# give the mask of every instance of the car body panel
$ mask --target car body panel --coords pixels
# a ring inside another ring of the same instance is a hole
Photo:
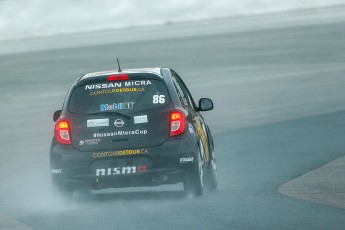
[[[179,76],[172,70],[168,68],[155,68],[153,69],[144,69],[124,70],[120,73],[116,71],[106,71],[82,75],[76,79],[66,96],[59,119],[69,119],[72,125],[72,145],[66,145],[60,144],[54,135],[51,146],[50,155],[51,174],[54,183],[70,184],[75,188],[86,187],[90,189],[99,189],[115,187],[148,186],[183,182],[186,172],[199,170],[198,159],[201,159],[202,167],[206,168],[213,157],[213,142],[212,135],[201,114]],[[164,82],[168,95],[169,104],[159,107],[135,112],[124,113],[130,119],[118,114],[99,114],[93,115],[70,113],[69,108],[72,94],[78,87],[96,82],[101,78],[113,74],[125,74],[132,76],[143,74],[152,75]],[[138,127],[137,129],[148,131],[149,138],[131,137],[120,139],[111,137],[106,141],[107,135],[95,135],[95,133],[109,133],[117,129],[116,122],[127,130],[126,125],[130,122],[129,128]],[[185,131],[182,135],[169,137],[169,113],[174,110],[180,111],[185,115],[186,121]],[[148,122],[141,123],[143,118],[147,114]],[[139,120],[139,124],[133,124],[135,116]],[[180,94],[188,94],[187,99]],[[150,124],[150,119],[156,120]]]

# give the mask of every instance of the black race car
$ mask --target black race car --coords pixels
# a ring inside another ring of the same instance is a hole
[[[68,196],[73,196],[73,191],[80,189],[96,190],[108,188],[139,186],[151,186],[183,182],[185,192],[197,196],[202,195],[204,187],[208,189],[217,189],[217,176],[212,135],[200,112],[214,109],[211,99],[201,98],[197,106],[188,89],[176,72],[168,68],[152,68],[150,69],[133,69],[92,73],[78,77],[68,92],[62,110],[55,111],[53,119],[56,123],[50,151],[50,161],[51,173],[54,190]]]

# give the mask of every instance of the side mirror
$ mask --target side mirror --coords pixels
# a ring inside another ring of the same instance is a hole
[[[55,123],[59,118],[61,114],[62,110],[58,110],[54,112],[53,119]]]
[[[207,98],[201,98],[199,101],[199,111],[208,111],[213,109],[213,104],[212,100],[211,100]]]

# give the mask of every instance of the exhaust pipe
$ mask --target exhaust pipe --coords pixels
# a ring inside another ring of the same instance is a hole
[[[156,183],[163,183],[167,181],[168,180],[168,176],[164,174],[158,174],[160,175],[155,175],[152,179],[153,182]]]

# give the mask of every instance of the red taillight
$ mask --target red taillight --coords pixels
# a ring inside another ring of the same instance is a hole
[[[68,120],[62,119],[63,120],[58,120],[55,127],[55,135],[57,139],[57,141],[61,144],[71,144],[71,131],[70,133],[71,128],[70,124]]]
[[[119,74],[115,75],[111,75],[107,77],[107,81],[121,81],[128,80],[128,76],[125,74]]]
[[[185,115],[180,111],[172,111],[170,115],[170,136],[174,136],[179,135],[184,133],[185,129]]]

